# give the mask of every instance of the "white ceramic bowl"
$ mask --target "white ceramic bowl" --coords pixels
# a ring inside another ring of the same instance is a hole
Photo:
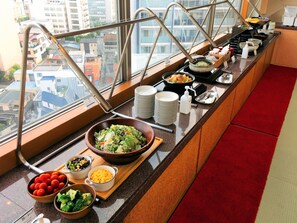
[[[78,155],[71,157],[65,164],[65,166],[62,172],[70,176],[70,178],[77,179],[83,179],[87,177],[88,176],[88,172],[90,171],[92,163],[92,158],[90,156],[84,155]],[[86,159],[89,163],[89,165],[85,168],[80,170],[74,171],[76,170],[72,170],[67,167],[68,163],[69,162],[74,159],[76,159],[77,158],[81,158]]]
[[[91,185],[96,191],[101,192],[107,191],[113,187],[118,170],[116,167],[114,167],[107,165],[98,165],[91,169],[88,174],[88,178],[85,179],[85,183]],[[100,169],[106,170],[112,174],[112,178],[108,181],[100,183],[92,181],[92,175],[94,172],[99,170]]]

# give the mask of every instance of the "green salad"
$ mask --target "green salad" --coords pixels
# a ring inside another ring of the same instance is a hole
[[[111,125],[110,127],[94,133],[95,139],[95,145],[97,149],[104,151],[116,153],[122,153],[129,152],[140,149],[141,148],[147,143],[147,141],[144,135],[138,130],[134,127],[133,126],[121,125]]]

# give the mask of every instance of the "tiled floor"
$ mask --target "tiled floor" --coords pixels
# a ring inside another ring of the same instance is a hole
[[[268,177],[255,223],[297,223],[297,83],[296,81],[294,90],[286,116],[277,144],[270,169]]]

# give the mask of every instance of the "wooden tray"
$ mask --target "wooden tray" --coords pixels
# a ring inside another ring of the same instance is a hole
[[[94,153],[94,152],[87,148],[83,150],[78,154],[81,154],[88,155],[94,158],[93,162],[92,163],[92,167],[103,164],[107,164],[112,166],[116,166],[118,168],[118,172],[116,177],[114,186],[109,190],[104,192],[96,192],[97,196],[98,197],[104,200],[105,200],[120,186],[137,167],[163,142],[163,139],[156,137],[155,138],[153,145],[144,153],[136,160],[131,163],[124,165],[117,165],[109,164],[98,155]],[[69,182],[72,183],[84,183],[84,179],[78,179],[80,180],[70,178],[68,174]],[[63,171],[62,170],[65,166],[64,164],[60,166],[55,170]]]

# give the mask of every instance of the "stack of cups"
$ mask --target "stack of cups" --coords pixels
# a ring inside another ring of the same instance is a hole
[[[154,118],[156,122],[162,125],[169,125],[173,124],[176,120],[177,119],[178,107],[178,101],[179,97],[176,93],[168,91],[162,91],[164,92],[160,92],[155,95],[155,101]]]
[[[134,107],[135,115],[140,118],[145,119],[146,119],[150,118],[154,116],[154,103],[155,95],[157,92],[156,88],[152,86],[146,85],[141,85],[143,86],[138,86],[135,90]]]

